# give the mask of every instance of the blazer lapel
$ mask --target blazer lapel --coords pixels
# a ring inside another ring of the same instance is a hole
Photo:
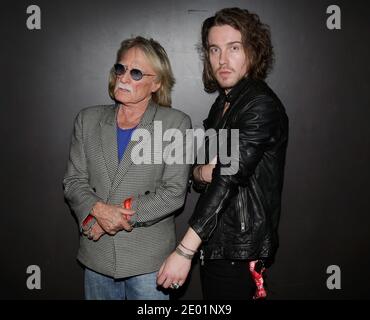
[[[112,183],[112,192],[118,187],[129,168],[132,164],[131,154],[133,147],[139,142],[131,140],[128,145],[121,160],[116,173],[114,179]],[[151,101],[150,101],[146,110],[143,115],[143,116],[136,129],[144,129],[148,130],[152,138],[154,133],[153,130],[153,121],[155,114],[157,110],[157,105]]]
[[[105,161],[106,167],[112,184],[117,171],[118,163],[118,154],[116,126],[116,117],[118,110],[118,105],[117,105],[111,109],[110,113],[106,115],[106,117],[100,122],[101,130],[101,141],[103,154]]]

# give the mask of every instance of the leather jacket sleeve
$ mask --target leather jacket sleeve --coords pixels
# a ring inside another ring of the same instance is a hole
[[[231,198],[237,194],[239,185],[246,185],[249,178],[254,172],[256,167],[263,157],[264,151],[274,144],[279,133],[280,119],[279,111],[273,99],[265,96],[260,96],[251,101],[238,112],[238,116],[235,123],[232,127],[239,128],[239,166],[237,172],[232,175],[221,174],[221,169],[228,165],[222,165],[219,160],[213,172],[212,180],[205,192],[200,197],[193,214],[188,223],[203,241],[208,240],[217,225],[217,218],[227,206]]]

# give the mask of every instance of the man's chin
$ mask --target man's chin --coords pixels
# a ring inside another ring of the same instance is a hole
[[[235,86],[236,82],[234,81],[224,81],[222,82],[218,81],[219,86],[223,89],[225,90],[229,90],[233,87]]]

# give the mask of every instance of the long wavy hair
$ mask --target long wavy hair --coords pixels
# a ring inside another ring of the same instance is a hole
[[[235,8],[226,8],[219,11],[213,16],[208,18],[203,22],[201,34],[202,38],[201,49],[200,47],[203,63],[203,82],[205,91],[211,93],[216,91],[219,87],[213,73],[209,58],[209,48],[208,37],[210,29],[215,26],[229,25],[241,33],[243,46],[250,63],[248,74],[252,78],[264,80],[272,68],[274,55],[269,26],[261,22],[259,16],[245,9]]]
[[[169,59],[165,50],[158,42],[152,39],[147,39],[138,35],[137,37],[128,39],[123,41],[117,53],[116,62],[117,64],[129,49],[133,48],[137,48],[141,50],[147,58],[152,67],[156,73],[157,77],[156,81],[160,82],[161,86],[156,92],[152,93],[152,97],[153,101],[162,106],[169,107],[171,106],[171,92],[175,83],[175,79],[172,70]],[[114,72],[113,67],[110,72],[108,89],[110,97],[115,101],[114,92],[117,77]]]

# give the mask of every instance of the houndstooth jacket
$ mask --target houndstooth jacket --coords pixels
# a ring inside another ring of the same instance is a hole
[[[134,196],[133,206],[137,225],[131,232],[121,231],[113,236],[106,234],[95,242],[80,234],[80,245],[77,258],[85,266],[97,272],[116,278],[122,278],[157,271],[166,257],[171,253],[175,246],[175,234],[174,211],[183,206],[186,193],[190,166],[186,164],[168,164],[164,163],[136,164],[131,160],[131,153],[139,142],[130,141],[120,163],[118,159],[116,128],[117,105],[91,107],[84,109],[77,115],[71,142],[69,159],[63,182],[65,198],[76,216],[80,226],[97,201],[115,205],[122,205],[123,199]],[[163,132],[168,129],[178,129],[182,132],[183,140],[177,140],[178,147],[185,147],[185,130],[191,128],[191,119],[184,113],[176,109],[162,107],[150,102],[139,124],[136,129],[147,129],[150,134],[151,149],[150,149],[151,159],[163,155],[157,153],[163,151],[170,142],[154,141],[153,134],[155,124],[161,123]]]

